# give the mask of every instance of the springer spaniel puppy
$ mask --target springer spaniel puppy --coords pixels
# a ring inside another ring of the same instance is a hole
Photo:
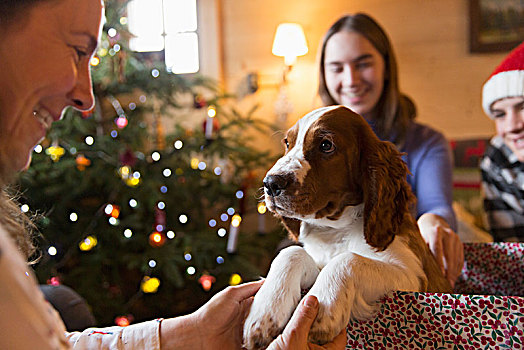
[[[288,131],[284,140],[286,152],[268,172],[264,180],[266,206],[280,218],[292,237],[304,246],[293,246],[282,250],[272,263],[265,282],[255,297],[249,314],[244,323],[244,346],[248,349],[264,348],[281,333],[301,299],[301,290],[307,289],[319,299],[320,309],[309,335],[310,341],[322,344],[330,341],[347,325],[350,318],[368,319],[375,314],[377,300],[392,290],[446,292],[451,289],[421,235],[411,211],[415,198],[407,181],[408,169],[393,143],[380,141],[362,117],[343,106],[332,106],[314,110],[302,118]]]

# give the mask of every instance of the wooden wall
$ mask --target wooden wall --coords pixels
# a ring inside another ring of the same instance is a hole
[[[399,63],[401,89],[415,100],[419,111],[419,121],[430,125],[443,132],[447,137],[457,139],[491,135],[495,132],[492,123],[484,114],[481,108],[481,85],[507,53],[471,54],[468,50],[468,0],[252,0],[217,0],[220,8],[222,77],[226,90],[236,92],[247,73],[256,72],[259,76],[260,89],[254,94],[243,98],[239,104],[247,108],[255,103],[262,104],[258,115],[270,121],[275,121],[274,107],[284,59],[271,55],[271,48],[275,29],[280,22],[297,22],[303,26],[309,45],[309,53],[300,58],[289,76],[288,95],[293,107],[284,129],[313,108],[320,105],[316,97],[317,77],[317,48],[322,37],[329,26],[342,15],[361,11],[370,14],[384,27],[393,43]]]

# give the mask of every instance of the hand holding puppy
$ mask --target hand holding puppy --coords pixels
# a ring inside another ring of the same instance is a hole
[[[268,350],[288,350],[295,349],[326,350],[345,349],[346,339],[345,329],[331,342],[322,346],[310,343],[307,342],[308,334],[310,329],[317,314],[319,305],[316,297],[312,296],[308,296],[304,298],[295,311],[292,317],[281,335],[280,335],[269,345]]]

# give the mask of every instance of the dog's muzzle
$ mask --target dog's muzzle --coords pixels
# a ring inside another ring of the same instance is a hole
[[[269,175],[264,178],[263,182],[267,194],[272,197],[276,197],[282,193],[282,191],[286,189],[290,182],[288,176],[282,175]]]

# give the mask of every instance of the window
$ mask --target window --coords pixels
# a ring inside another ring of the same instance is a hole
[[[166,68],[176,74],[199,72],[199,53],[197,11],[196,0],[133,0],[128,3],[128,20],[129,30],[135,37],[130,40],[130,50],[141,52],[151,52],[164,50]]]

